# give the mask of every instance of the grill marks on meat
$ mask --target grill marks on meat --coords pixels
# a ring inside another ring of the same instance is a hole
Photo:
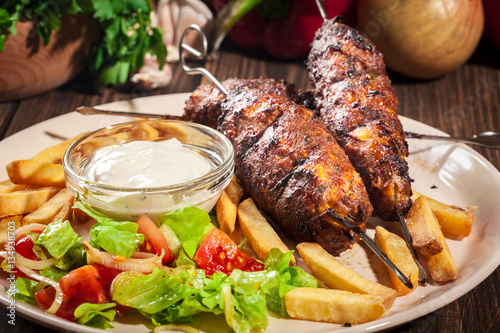
[[[289,96],[270,93],[243,84],[232,90],[229,96],[220,100],[219,107],[218,129],[231,141],[235,150],[235,173],[245,190],[255,201],[260,208],[270,217],[290,236],[299,241],[316,241],[332,254],[337,255],[351,247],[358,239],[357,235],[338,224],[338,218],[348,218],[363,230],[372,211],[372,207],[361,178],[352,166],[344,152],[318,117],[310,110],[289,100]],[[197,91],[205,91],[202,86]]]
[[[183,120],[204,124],[213,128],[217,127],[219,117],[222,116],[221,103],[225,100],[226,96],[213,84],[199,86],[186,102],[185,111],[183,116]],[[260,89],[267,92],[283,96],[292,101],[310,108],[314,105],[313,96],[311,92],[298,90],[294,85],[283,80],[278,80],[263,78],[248,80],[234,78],[222,82],[223,86],[229,91],[233,91],[240,87]]]
[[[398,104],[396,94],[387,75],[381,53],[376,50],[369,40],[354,29],[336,21],[328,21],[317,31],[307,63],[310,81],[314,88],[316,111],[345,151],[355,168],[361,175],[368,191],[376,215],[385,220],[397,220],[397,214],[405,214],[411,206],[411,180],[405,158],[408,154],[404,132],[396,113]]]

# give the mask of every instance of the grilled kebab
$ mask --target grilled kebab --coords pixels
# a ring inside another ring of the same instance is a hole
[[[221,104],[226,99],[226,95],[221,92],[215,85],[211,84],[202,85],[197,88],[186,102],[185,111],[182,117],[182,120],[190,121],[203,124],[213,128],[217,128],[218,122],[218,118],[222,115]],[[278,80],[266,78],[250,79],[231,78],[220,83],[229,91],[233,91],[240,87],[259,89],[271,93],[283,96],[296,103],[312,109],[314,96],[311,91],[305,91],[297,89],[294,84],[289,83],[284,80]]]
[[[394,221],[407,212],[411,205],[411,180],[408,170],[408,165],[405,159],[408,154],[404,131],[397,115],[398,102],[396,94],[387,75],[382,55],[367,38],[356,30],[341,23],[339,19],[326,20],[323,25],[316,33],[307,62],[310,81],[314,89],[314,98],[315,110],[346,153],[355,168],[362,177],[374,208],[374,214],[385,220]]]
[[[346,229],[342,223],[347,222],[364,231],[366,223],[372,212],[372,207],[362,180],[352,166],[344,152],[319,118],[310,110],[303,106],[290,101],[286,84],[271,84],[273,92],[253,88],[252,84],[262,88],[261,83],[244,80],[239,83],[233,81],[227,97],[221,96],[218,90],[212,86],[202,86],[197,89],[186,103],[186,115],[191,119],[214,126],[213,114],[204,116],[207,106],[217,108],[216,126],[232,143],[235,150],[235,173],[245,190],[256,202],[259,207],[280,226],[283,231],[298,241],[316,241],[330,253],[337,255],[351,247],[358,239],[358,235],[350,229]],[[205,109],[190,109],[197,105]]]

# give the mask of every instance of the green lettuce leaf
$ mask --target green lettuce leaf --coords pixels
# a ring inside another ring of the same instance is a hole
[[[160,224],[166,223],[175,233],[187,254],[191,259],[195,254],[198,246],[201,242],[203,238],[213,227],[208,213],[200,208],[194,207],[185,207],[164,215],[157,216]]]
[[[178,280],[159,269],[155,268],[151,274],[143,275],[130,280],[129,284],[119,285],[114,288],[113,297],[113,301],[123,305],[135,308],[147,314],[153,314],[161,311],[188,297],[193,288],[183,284]]]
[[[115,307],[117,303],[103,303],[99,304],[83,303],[75,309],[74,314],[76,322],[80,324],[102,329],[109,328],[115,328],[109,323],[114,320],[116,313]]]
[[[15,281],[15,292],[12,294],[9,293],[10,289],[7,291],[8,295],[14,298],[30,304],[38,304],[36,300],[34,295],[35,293],[35,289],[39,281],[35,281],[21,277],[18,277]]]
[[[115,255],[120,255],[129,258],[138,248],[144,241],[144,234],[137,234],[138,226],[135,222],[123,221],[116,221],[102,213],[96,209],[76,199],[75,203],[75,207],[80,209],[96,220],[96,224],[93,225],[90,230],[90,242],[93,247]]]
[[[61,259],[65,255],[68,250],[78,243],[80,239],[68,220],[64,221],[60,220],[59,221],[53,222],[47,225],[47,228],[42,232],[38,238],[35,243],[36,244],[44,246],[46,250],[50,253],[50,255],[57,259]]]
[[[289,264],[292,252],[282,253],[278,248],[273,248],[269,253],[264,262],[268,271],[267,278],[259,288],[265,295],[268,309],[278,314],[283,317],[287,316],[285,301],[285,297],[288,292],[299,287],[309,287],[316,288],[321,286],[320,281],[300,268],[295,266],[289,266]]]

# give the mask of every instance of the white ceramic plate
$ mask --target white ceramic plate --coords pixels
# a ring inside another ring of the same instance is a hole
[[[488,277],[500,265],[500,195],[500,173],[486,160],[471,148],[461,144],[439,143],[435,141],[409,140],[410,154],[409,159],[411,176],[415,179],[414,190],[444,202],[464,207],[474,205],[480,207],[475,211],[476,221],[472,234],[466,239],[447,239],[460,273],[460,279],[444,285],[432,283],[425,287],[419,287],[410,295],[398,298],[384,318],[368,323],[351,327],[286,319],[270,318],[268,332],[370,332],[389,329],[430,313],[459,298]],[[0,142],[0,165],[5,165],[13,160],[32,157],[44,147],[61,142],[59,137],[68,138],[85,131],[93,130],[115,123],[131,120],[131,118],[111,116],[83,116],[74,112],[45,121],[15,134]],[[182,114],[185,100],[189,94],[169,95],[143,98],[125,102],[112,103],[101,107],[109,109],[154,113]],[[385,283],[376,272],[386,272],[375,257],[361,245],[356,245],[353,249],[344,253],[339,259],[366,277]],[[37,308],[17,302],[17,314],[42,325],[61,331],[88,332],[103,332],[91,328],[75,324],[45,313]],[[115,322],[115,330],[108,331],[139,333],[152,331],[152,324],[138,315],[126,315]],[[196,319],[196,325],[205,332],[228,331],[222,317],[202,316]],[[419,133],[434,134],[444,134],[439,131],[423,124],[406,118],[401,118],[405,130]],[[0,302],[5,308],[9,301],[4,292],[8,286],[7,279],[0,279]],[[8,178],[3,166],[0,170],[0,180]],[[397,224],[389,224],[388,229],[397,230]],[[373,237],[373,228],[369,228],[368,234]],[[371,225],[380,223],[373,218]]]

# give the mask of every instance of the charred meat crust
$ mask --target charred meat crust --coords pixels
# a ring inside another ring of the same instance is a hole
[[[404,132],[397,116],[397,96],[386,73],[382,55],[367,38],[356,30],[338,22],[328,21],[317,31],[307,63],[311,83],[314,88],[316,111],[347,154],[352,163],[363,179],[374,208],[374,214],[385,220],[396,220],[398,214],[405,214],[411,206],[411,180],[405,158],[408,153]]]
[[[355,171],[344,152],[323,124],[311,110],[290,101],[285,97],[246,87],[240,87],[232,92],[221,104],[224,116],[218,128],[232,142],[235,149],[235,173],[245,189],[263,211],[269,216],[290,236],[299,241],[316,241],[332,254],[337,255],[349,248],[357,241],[357,236],[334,221],[337,216],[347,217],[363,230],[372,210],[365,188],[359,174]]]
[[[183,118],[184,120],[204,124],[209,127],[216,128],[218,124],[218,118],[222,116],[221,103],[225,100],[226,96],[212,83],[207,85],[202,85],[197,88],[186,102],[185,111]],[[223,81],[223,86],[229,91],[233,91],[242,87],[259,89],[271,93],[284,96],[290,100],[307,107],[312,108],[314,104],[314,97],[311,91],[304,91],[297,89],[294,85],[283,80],[278,80],[265,78],[261,78],[249,80],[234,78]]]

